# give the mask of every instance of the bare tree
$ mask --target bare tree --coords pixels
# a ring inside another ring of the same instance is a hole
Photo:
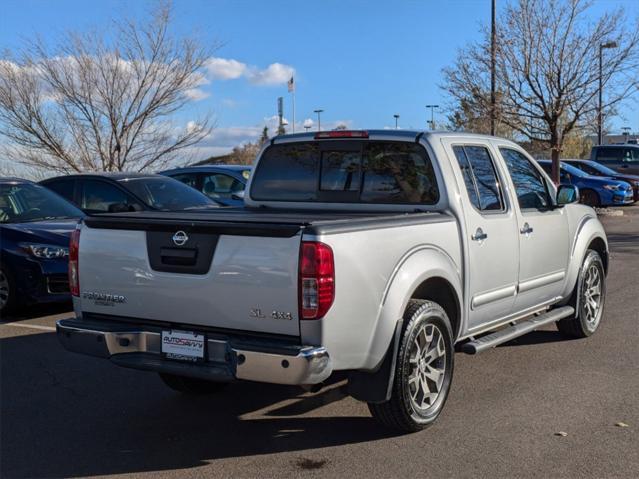
[[[175,39],[169,33],[170,5],[162,2],[147,23],[123,22],[108,34],[68,34],[53,52],[40,39],[30,43],[16,55],[6,53],[0,61],[0,132],[7,140],[5,154],[14,161],[33,167],[58,172],[143,170],[160,165],[176,157],[181,151],[195,144],[212,131],[210,114],[179,129],[170,120],[172,115],[186,105],[200,91],[196,88],[205,82],[202,71],[209,52],[192,39]]]
[[[622,10],[607,13],[593,23],[586,14],[591,3],[583,0],[519,0],[506,6],[499,19],[497,29],[496,76],[499,101],[495,113],[497,120],[512,129],[516,134],[531,142],[540,142],[550,148],[553,161],[553,180],[559,182],[559,160],[564,140],[574,130],[587,129],[587,122],[592,119],[598,108],[599,66],[600,46],[615,41],[618,47],[604,50],[601,77],[605,94],[603,105],[604,112],[610,112],[639,89],[639,28],[626,28],[627,18]],[[490,43],[486,30],[484,39],[461,50],[454,65],[444,70],[444,89],[456,100],[472,111],[485,112],[483,116],[490,117]]]

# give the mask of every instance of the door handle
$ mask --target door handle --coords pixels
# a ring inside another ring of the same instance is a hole
[[[533,228],[527,223],[526,222],[520,230],[520,233],[526,235],[528,235],[532,233],[533,232]]]
[[[481,228],[477,228],[476,232],[471,237],[472,240],[475,241],[481,241],[485,240],[488,236]]]

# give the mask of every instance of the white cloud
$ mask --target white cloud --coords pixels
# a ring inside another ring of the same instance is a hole
[[[202,100],[209,97],[211,93],[209,93],[197,88],[193,88],[185,91],[185,95],[190,99],[194,101],[197,101]]]
[[[259,85],[277,85],[286,83],[294,75],[295,71],[293,67],[279,63],[273,63],[263,70],[255,69],[248,70],[247,78],[251,83]]]
[[[212,57],[206,61],[206,67],[210,75],[214,79],[221,79],[223,80],[236,79],[244,75],[248,68],[246,64],[237,61],[237,60]]]
[[[247,79],[250,83],[257,85],[267,85],[267,86],[284,84],[295,74],[295,69],[291,66],[276,62],[269,65],[264,69],[231,59],[212,57],[207,60],[205,66],[211,79],[226,80],[237,79],[243,77]]]

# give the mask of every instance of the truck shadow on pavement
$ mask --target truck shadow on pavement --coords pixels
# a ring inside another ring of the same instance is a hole
[[[0,388],[0,477],[81,476],[179,469],[200,466],[210,460],[326,447],[381,439],[393,435],[379,427],[367,414],[365,406],[356,409],[361,416],[333,417],[316,409],[344,398],[344,387],[338,383],[315,395],[306,394],[298,388],[249,383],[235,383],[221,394],[202,397],[185,397],[168,389],[156,375],[119,368],[106,361],[73,354],[62,349],[53,333],[29,333],[0,340],[0,354],[2,369]]]
[[[72,314],[72,304],[69,300],[69,302],[46,304],[38,304],[20,307],[15,311],[11,312],[11,314],[0,316],[0,323],[7,322],[21,321],[38,318],[44,316],[68,313],[70,317]]]

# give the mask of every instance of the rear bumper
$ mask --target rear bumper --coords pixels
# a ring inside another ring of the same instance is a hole
[[[161,328],[150,327],[109,321],[87,321],[79,319],[64,319],[57,322],[56,327],[58,339],[67,350],[79,353],[108,359],[123,367],[167,373],[215,381],[249,380],[276,384],[295,385],[317,384],[328,378],[332,372],[331,360],[325,348],[308,346],[278,345],[267,342],[252,341],[248,344],[229,336],[207,337],[206,360],[201,363],[188,363],[165,359],[161,353]]]

